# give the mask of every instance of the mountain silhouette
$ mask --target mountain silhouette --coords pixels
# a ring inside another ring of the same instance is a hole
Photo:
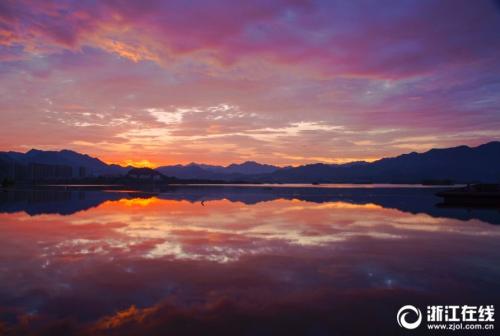
[[[500,142],[492,142],[472,148],[465,146],[443,149],[433,149],[423,153],[414,152],[391,158],[386,158],[369,163],[362,162],[339,165],[314,164],[280,170],[261,178],[269,182],[323,182],[338,183],[349,182],[372,183],[420,183],[427,181],[449,180],[459,183],[473,183],[477,182],[492,183],[500,183]]]
[[[193,180],[213,180],[229,182],[310,183],[416,183],[444,181],[451,181],[457,183],[500,183],[500,142],[494,141],[475,147],[461,146],[443,149],[432,149],[423,153],[414,152],[390,158],[385,158],[372,162],[354,162],[343,164],[326,164],[322,163],[310,164],[294,167],[280,167],[249,161],[239,164],[231,164],[227,166],[206,165],[196,163],[158,167],[156,170],[165,176]],[[0,152],[0,178],[11,176],[17,166],[23,167],[32,164],[56,165],[73,168],[73,177],[78,177],[76,173],[81,167],[85,168],[86,176],[124,176],[132,167],[124,167],[116,165],[109,165],[98,159],[69,150],[47,151],[32,149],[26,153],[12,152]]]
[[[72,168],[74,177],[78,176],[78,170],[83,167],[87,176],[120,176],[125,174],[133,167],[124,167],[113,164],[107,164],[97,158],[92,157],[88,155],[69,150],[53,151],[47,151],[32,149],[25,153],[13,152],[0,152],[0,175],[5,175],[11,170],[13,165],[17,165],[23,167],[33,164],[40,164],[52,166],[66,166]]]
[[[157,168],[158,171],[166,175],[179,178],[188,179],[203,179],[226,180],[246,180],[248,176],[263,174],[269,174],[277,171],[283,168],[266,164],[262,164],[252,161],[247,161],[240,164],[231,164],[227,166],[206,165],[204,164],[191,163],[187,165],[161,166]]]
[[[276,171],[280,170],[280,168],[275,166],[264,164],[260,164],[256,162],[252,161],[247,161],[241,164],[232,164],[226,167],[225,171],[229,173],[233,173],[249,175],[256,174],[263,174],[272,173]]]

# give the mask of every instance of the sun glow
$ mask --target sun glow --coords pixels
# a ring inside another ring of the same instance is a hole
[[[138,168],[154,168],[158,166],[154,163],[148,160],[138,160],[140,161],[132,160],[129,159],[116,163],[122,166],[132,166]]]

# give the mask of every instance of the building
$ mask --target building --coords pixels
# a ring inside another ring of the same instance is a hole
[[[145,181],[162,181],[166,179],[166,177],[162,174],[150,168],[133,168],[127,173],[126,177],[130,179]]]
[[[80,178],[85,178],[86,176],[86,168],[82,166],[81,165],[78,169],[78,172],[77,177]]]
[[[73,170],[71,166],[61,165],[55,165],[36,163],[30,163],[28,166],[28,172],[30,180],[49,180],[68,179],[72,179]]]

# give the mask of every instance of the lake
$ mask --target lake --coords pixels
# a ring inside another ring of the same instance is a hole
[[[435,195],[437,188],[387,187],[382,186],[333,188],[297,186],[200,186],[176,186],[149,192],[54,189],[0,192],[0,334],[28,334],[69,335],[73,334],[150,335],[339,335],[370,334],[391,335],[408,334],[396,321],[397,310],[408,303],[424,310],[427,305],[500,305],[500,212],[496,209],[469,209],[443,207]],[[414,333],[429,334],[427,329],[415,329]]]

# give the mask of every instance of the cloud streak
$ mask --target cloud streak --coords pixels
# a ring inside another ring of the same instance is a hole
[[[147,160],[161,164],[192,161],[196,157],[210,163],[227,163],[251,158],[270,163],[291,164],[319,161],[342,162],[348,159],[371,159],[429,146],[473,145],[499,137],[500,68],[496,61],[500,55],[500,14],[493,1],[439,1],[356,2],[288,0],[243,4],[232,1],[193,1],[120,1],[97,2],[53,1],[49,2],[7,1],[0,4],[0,106],[6,131],[0,139],[1,149],[58,148],[66,146],[100,156],[109,161]],[[405,142],[399,140],[403,136],[414,140]],[[314,149],[305,155],[305,147]],[[310,125],[305,130],[296,125]]]

